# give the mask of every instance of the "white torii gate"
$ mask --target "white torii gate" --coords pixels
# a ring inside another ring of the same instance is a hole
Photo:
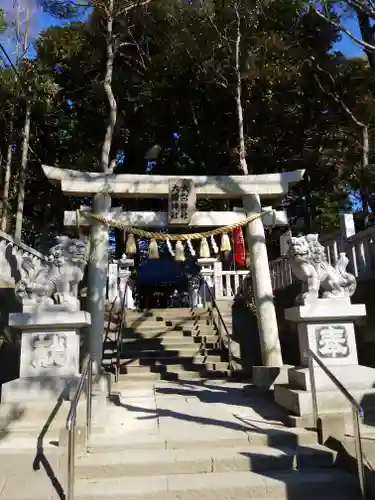
[[[159,228],[168,226],[168,216],[167,212],[123,212],[119,209],[111,209],[111,196],[118,198],[167,198],[169,194],[169,179],[182,179],[179,176],[140,175],[83,172],[47,166],[43,166],[44,173],[52,183],[59,185],[65,194],[73,196],[93,196],[92,211],[111,220],[120,222],[126,225]],[[251,214],[258,214],[262,212],[261,197],[268,202],[282,198],[289,191],[290,186],[301,181],[304,174],[303,169],[285,173],[241,176],[187,176],[183,178],[194,181],[197,198],[208,198],[243,199],[243,209],[232,212],[195,212],[190,222],[190,227],[222,226],[236,222]],[[257,309],[258,326],[264,366],[275,367],[282,367],[282,360],[267,252],[263,221],[263,217],[259,217],[247,225],[247,241],[252,269],[253,291]],[[104,321],[104,290],[107,276],[108,256],[108,227],[99,222],[86,220],[83,216],[80,224],[90,224],[90,257],[88,269],[88,305],[92,320],[90,335],[90,347],[95,363],[95,370],[99,373],[102,351],[102,332]],[[263,216],[267,225],[278,225],[287,224],[286,214],[281,210],[272,214]],[[69,226],[76,224],[76,212],[65,212],[64,223]]]

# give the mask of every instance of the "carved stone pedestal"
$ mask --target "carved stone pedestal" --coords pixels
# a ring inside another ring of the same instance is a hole
[[[6,383],[2,385],[1,403],[18,402],[32,402],[55,401],[61,396],[65,399],[70,399],[77,385],[79,376],[80,328],[90,326],[90,314],[84,311],[69,312],[61,310],[61,308],[52,306],[49,310],[38,310],[31,312],[14,313],[9,315],[9,326],[21,330],[21,345],[20,378]]]
[[[288,384],[275,387],[274,393],[276,402],[298,416],[312,415],[312,401],[308,361],[305,355],[306,349],[311,349],[361,404],[368,408],[375,405],[375,369],[357,365],[358,361],[354,327],[354,320],[366,315],[365,305],[361,304],[351,304],[349,297],[341,299],[319,299],[308,304],[291,308],[285,311],[285,316],[289,321],[297,323],[301,363],[300,367],[288,369]],[[317,365],[314,369],[318,399],[319,413],[324,414],[337,412],[342,413],[349,412],[351,408],[348,402],[322,370]]]

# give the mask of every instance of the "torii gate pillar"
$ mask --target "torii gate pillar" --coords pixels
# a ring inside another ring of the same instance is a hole
[[[273,293],[266,245],[266,241],[263,222],[260,217],[247,224],[246,233],[250,258],[253,292],[256,305],[257,319],[262,355],[263,365],[267,367],[279,367],[283,366],[282,356],[278,332],[278,327],[275,308],[273,300]],[[244,207],[249,215],[260,213],[261,209],[260,197],[256,194],[250,194],[243,197]]]
[[[103,344],[103,333],[108,263],[109,239],[109,232],[107,226],[99,222],[93,220],[90,227],[90,244],[88,272],[87,303],[87,308],[91,315],[91,326],[89,329],[89,337],[88,341],[89,349],[93,359],[93,372],[99,382]],[[93,194],[92,201],[92,214],[107,216],[111,208],[111,198],[109,194]]]

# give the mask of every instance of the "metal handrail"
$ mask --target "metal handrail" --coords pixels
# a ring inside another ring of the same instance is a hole
[[[201,285],[205,286],[208,291],[210,297],[210,301],[213,309],[216,309],[218,315],[219,321],[223,327],[228,341],[228,348],[229,366],[231,373],[233,370],[233,359],[231,347],[231,336],[228,329],[226,324],[223,318],[220,310],[215,299],[211,290],[206,280],[202,277],[201,281]],[[219,333],[221,348],[225,347],[222,336],[222,332],[219,326]]]
[[[116,384],[119,379],[120,366],[122,349],[123,344],[122,339],[123,341],[123,329],[125,317],[126,303],[126,297],[127,291],[129,284],[130,278],[128,278],[125,285],[123,295],[122,302],[121,300],[120,321],[116,343],[116,356],[115,379]]]
[[[75,456],[76,424],[77,409],[83,389],[86,377],[87,379],[86,412],[86,447],[88,443],[91,435],[92,405],[92,377],[93,373],[92,368],[92,359],[91,354],[87,354],[82,365],[82,371],[79,383],[72,400],[66,422],[66,428],[68,432],[68,460],[67,483],[67,491],[66,500],[74,500],[75,465]]]
[[[333,374],[317,355],[309,348],[305,353],[305,355],[308,359],[308,363],[312,396],[313,416],[314,418],[315,428],[318,429],[319,414],[317,392],[315,380],[314,360],[323,371],[334,384],[341,393],[348,401],[352,407],[353,427],[355,442],[355,447],[357,462],[358,474],[362,500],[366,500],[365,481],[365,473],[362,448],[360,426],[360,418],[363,419],[364,415],[363,409],[360,405],[349,392]]]
[[[105,347],[107,341],[109,336],[109,333],[111,322],[113,311],[116,304],[117,298],[117,296],[116,296],[111,303],[111,307],[110,308],[109,313],[106,330],[105,331],[103,344],[102,355],[102,359],[104,359]]]

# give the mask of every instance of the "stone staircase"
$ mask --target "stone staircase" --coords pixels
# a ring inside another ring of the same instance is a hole
[[[121,393],[114,405],[118,412],[115,418],[108,417],[108,425],[116,426],[117,431],[93,435],[89,453],[79,457],[76,463],[76,477],[75,500],[205,500],[318,500],[360,500],[357,477],[336,466],[337,453],[317,443],[316,433],[303,429],[287,428],[277,421],[278,409],[269,409],[268,420],[258,396],[246,402],[252,405],[246,410],[247,416],[237,420],[230,413],[240,410],[245,400],[239,400],[238,394],[242,386],[238,383],[224,383],[212,381],[208,387],[201,381],[180,384],[161,382],[154,384],[149,397],[137,389]]]
[[[219,336],[212,319],[210,312],[206,309],[173,308],[175,309],[158,309],[142,312],[125,310],[125,319],[122,329],[122,339],[120,343],[120,374],[119,379],[134,383],[142,381],[171,380],[202,378],[227,377],[229,373],[228,356],[226,351],[221,348]],[[119,310],[114,310],[110,313],[110,304],[106,315],[107,323],[111,319],[108,334],[104,344],[103,365],[109,371],[114,372],[117,356],[117,338],[119,327]],[[109,327],[106,323],[105,330]]]
[[[272,394],[267,395],[238,381],[206,378],[220,376],[227,371],[226,353],[221,352],[216,332],[212,325],[209,310],[175,309],[128,313],[124,327],[121,355],[121,376],[106,404],[94,397],[93,430],[88,451],[81,445],[85,413],[85,400],[81,401],[78,413],[74,500],[360,500],[357,476],[341,469],[338,453],[318,444],[316,433],[305,429],[287,427],[285,413],[275,405]],[[65,402],[52,411],[51,405],[36,403],[26,407],[0,405],[0,500],[60,500],[66,498],[67,456],[65,422],[69,404]],[[105,349],[108,370],[116,357],[116,329],[121,323],[121,308],[115,305],[110,316],[107,310],[108,330]],[[164,382],[163,378],[179,380]]]
[[[100,416],[96,419],[88,454],[80,446],[76,451],[75,478],[75,500],[326,500],[360,500],[357,477],[340,469],[337,463],[337,453],[317,443],[317,435],[309,430],[285,427],[279,420],[282,416],[274,405],[267,408],[262,396],[255,393],[248,399],[244,397],[241,384],[236,382],[204,381],[177,383],[159,382],[123,391],[111,400]],[[9,438],[0,440],[0,500],[60,500],[65,498],[67,458],[66,449],[56,438],[66,416],[66,407],[38,449],[35,440],[48,413],[33,415],[34,427],[25,422],[15,436],[9,426]],[[98,407],[95,414],[101,414]]]

